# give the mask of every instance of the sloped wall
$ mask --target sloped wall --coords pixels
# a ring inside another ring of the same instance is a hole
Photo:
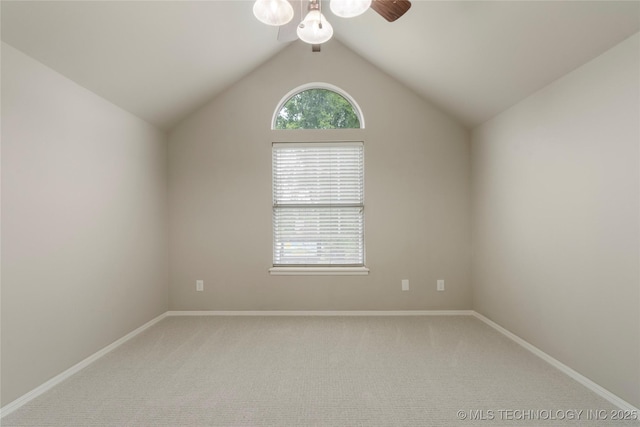
[[[470,198],[468,134],[466,130],[335,40],[322,46],[322,53],[312,53],[309,45],[297,41],[187,119],[169,135],[170,247],[170,310],[332,310],[471,309],[469,202]],[[320,141],[341,140],[363,140],[365,145],[365,219],[366,263],[370,270],[369,276],[269,276],[272,260],[271,143],[275,141],[294,141],[309,135]],[[325,82],[339,87],[353,96],[363,110],[367,128],[362,130],[294,131],[271,131],[271,119],[277,104],[290,90],[309,82]],[[446,292],[436,292],[436,279],[446,279]],[[205,280],[205,292],[195,292],[196,279]],[[410,291],[401,291],[401,279],[410,279]]]
[[[2,47],[2,265],[1,349],[2,407],[167,310],[167,223],[166,136],[150,125],[115,106],[4,43]]]
[[[474,309],[635,406],[640,408],[640,183],[640,79],[640,36],[635,35],[474,130],[472,143],[473,221],[473,283]]]

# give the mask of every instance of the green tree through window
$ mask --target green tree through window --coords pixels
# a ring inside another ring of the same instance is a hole
[[[275,129],[327,129],[360,128],[360,121],[350,102],[341,95],[328,89],[308,89],[294,95],[282,107],[277,116]]]

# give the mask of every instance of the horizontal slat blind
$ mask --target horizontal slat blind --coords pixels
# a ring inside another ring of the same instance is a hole
[[[321,265],[364,266],[364,162],[363,147],[362,143],[326,144],[294,144],[281,143],[273,145],[273,192],[274,266],[299,265]]]

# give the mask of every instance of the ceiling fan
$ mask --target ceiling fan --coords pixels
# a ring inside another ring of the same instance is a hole
[[[333,28],[322,13],[322,0],[256,0],[253,9],[255,17],[265,24],[279,26],[278,37],[279,41],[287,42],[299,39],[312,45],[312,50],[316,52],[320,51],[320,45],[330,39],[333,34]],[[334,15],[344,18],[356,17],[371,8],[389,22],[393,22],[405,14],[411,6],[411,2],[407,0],[330,0],[330,8]]]

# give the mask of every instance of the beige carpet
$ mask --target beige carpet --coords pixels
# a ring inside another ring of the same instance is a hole
[[[2,426],[272,426],[276,427],[333,426],[389,427],[394,426],[635,426],[639,423],[588,419],[590,414],[610,414],[614,406],[476,319],[464,316],[446,317],[417,316],[413,317],[168,317],[58,386],[2,419]]]

